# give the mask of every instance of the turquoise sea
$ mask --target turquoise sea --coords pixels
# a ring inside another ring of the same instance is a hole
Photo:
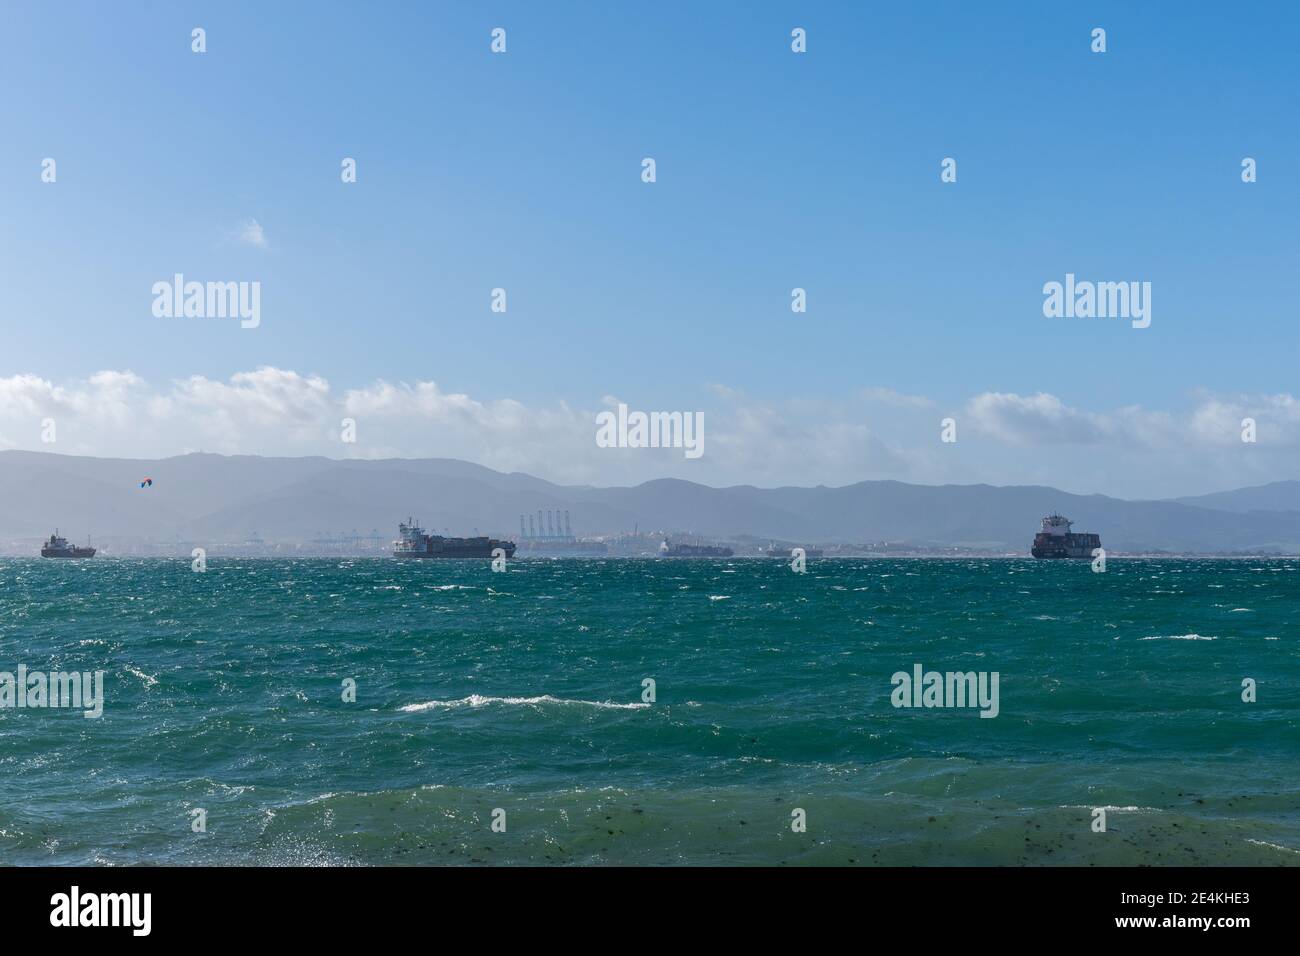
[[[1112,560],[1103,575],[1083,561],[813,559],[801,576],[780,560],[515,561],[501,574],[484,562],[210,559],[206,573],[193,573],[189,560],[0,560],[0,671],[105,671],[102,719],[73,710],[0,708],[0,864],[658,864],[1297,865],[1300,857],[1300,560]],[[990,720],[971,708],[894,708],[891,674],[924,670],[998,672],[1000,713]],[[1105,808],[1107,832],[1093,832],[1094,808]],[[1244,678],[1256,681],[1256,701],[1242,701]],[[206,811],[206,832],[193,832],[193,810]],[[347,678],[356,681],[356,702],[342,699]],[[643,701],[644,680],[654,680],[654,702]],[[496,809],[504,811],[505,832],[492,829]],[[802,809],[807,832],[791,829]]]

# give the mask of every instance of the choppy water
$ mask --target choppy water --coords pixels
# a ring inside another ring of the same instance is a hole
[[[497,574],[484,562],[212,560],[201,575],[184,560],[0,561],[0,670],[105,670],[105,715],[96,721],[69,710],[0,709],[0,863],[425,864],[429,863],[1300,864],[1300,561],[1111,561],[1104,575],[1085,563],[1018,560],[815,560],[798,576],[783,561],[519,561]],[[890,676],[921,663],[926,669],[999,672],[999,716],[982,720],[973,709],[894,709]],[[1108,807],[1106,834],[1091,832],[1094,807]],[[207,810],[207,833],[191,832],[193,809]],[[1257,703],[1241,701],[1245,677],[1258,681]],[[791,832],[793,809],[806,811],[807,833]],[[341,700],[344,678],[356,680],[357,703]],[[506,810],[506,833],[491,831],[493,809]],[[656,701],[643,703],[643,679],[656,681]]]

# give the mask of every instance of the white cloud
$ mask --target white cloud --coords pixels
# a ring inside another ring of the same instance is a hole
[[[1258,442],[1294,445],[1300,444],[1300,400],[1288,394],[1250,396],[1246,395],[1224,396],[1203,393],[1189,424],[1190,435],[1196,440],[1208,444],[1234,444],[1240,441],[1242,419],[1253,418],[1258,424]]]
[[[791,484],[848,483],[867,477],[904,476],[913,472],[909,455],[880,438],[864,415],[836,403],[794,398],[777,402],[763,402],[726,386],[713,386],[713,390],[726,404],[705,417],[718,423],[708,436],[706,456],[723,462],[734,483],[787,483]]]
[[[920,482],[1044,483],[1084,491],[1163,497],[1297,476],[1300,471],[1300,401],[1288,394],[1260,396],[1199,393],[1179,412],[1129,406],[1099,412],[1072,407],[1054,395],[989,392],[972,397],[957,415],[959,443],[941,445],[938,406],[928,398],[869,388],[843,401],[806,398],[762,400],[721,384],[705,387],[698,406],[660,409],[625,396],[603,396],[590,411],[559,402],[536,408],[508,398],[491,399],[443,390],[436,382],[377,382],[340,391],[320,376],[264,366],[219,380],[198,375],[154,385],[129,371],[102,371],[84,380],[58,383],[28,373],[0,379],[0,447],[117,457],[159,457],[199,450],[236,454],[462,458],[504,471],[524,471],[564,483],[625,484],[673,475],[710,484],[835,485],[880,477]],[[622,400],[634,409],[704,412],[704,458],[687,461],[680,449],[608,449],[595,446],[595,413]],[[1259,443],[1245,446],[1239,439],[1243,417],[1257,418]],[[41,420],[57,421],[56,445],[41,443]],[[357,420],[357,443],[341,442],[342,419]]]
[[[1055,396],[1042,392],[1029,396],[1008,393],[986,392],[975,397],[967,403],[966,414],[980,433],[1010,444],[1075,443],[1089,444],[1105,440],[1112,424],[1102,416],[1080,411],[1065,405]]]
[[[101,371],[82,383],[64,386],[28,373],[0,379],[0,417],[14,420],[61,416],[72,417],[92,423],[122,422],[143,396],[146,387],[144,380],[129,371]]]
[[[257,219],[251,219],[243,223],[239,232],[239,240],[260,248],[267,248],[267,242],[263,227]]]
[[[1024,396],[1013,393],[985,392],[968,401],[965,414],[978,433],[1012,445],[1077,444],[1086,445],[1108,444],[1134,450],[1199,447],[1205,448],[1241,446],[1242,419],[1254,418],[1258,423],[1259,440],[1275,447],[1300,447],[1300,401],[1288,394],[1224,396],[1201,391],[1191,409],[1181,415],[1129,405],[1107,412],[1092,412],[1069,406],[1047,392]]]

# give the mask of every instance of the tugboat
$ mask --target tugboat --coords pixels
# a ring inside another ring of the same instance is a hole
[[[96,549],[92,547],[81,547],[70,545],[66,538],[59,536],[57,530],[43,545],[41,552],[42,558],[92,558],[96,553]]]
[[[679,543],[671,545],[666,539],[660,546],[660,555],[666,557],[684,557],[688,558],[707,557],[732,557],[734,553],[733,549],[724,546],[710,545],[699,545]]]
[[[451,559],[480,558],[493,558],[495,550],[502,549],[507,558],[513,558],[517,546],[514,542],[494,539],[485,536],[465,538],[429,535],[408,517],[408,522],[399,524],[399,539],[393,542],[395,558],[428,559],[438,558]]]
[[[1034,558],[1076,558],[1091,559],[1093,550],[1101,547],[1099,534],[1090,533],[1074,533],[1070,531],[1073,522],[1058,514],[1054,513],[1043,518],[1040,532],[1036,534],[1030,551]]]

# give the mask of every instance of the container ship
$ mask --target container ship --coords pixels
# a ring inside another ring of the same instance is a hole
[[[732,557],[734,553],[733,549],[723,546],[712,545],[678,544],[670,544],[666,539],[660,546],[660,555],[664,557],[706,558],[719,557]]]
[[[1031,553],[1034,558],[1076,558],[1091,559],[1093,550],[1101,547],[1099,534],[1089,533],[1074,533],[1070,531],[1072,521],[1056,513],[1042,518],[1041,531],[1035,535],[1031,549]]]
[[[393,542],[394,556],[398,558],[427,559],[441,558],[450,559],[493,558],[497,549],[503,550],[507,558],[512,558],[516,550],[516,543],[483,536],[464,538],[428,534],[408,517],[408,522],[399,524],[399,538]]]
[[[96,553],[96,549],[92,547],[81,547],[70,545],[66,538],[59,536],[57,529],[55,533],[51,535],[48,541],[43,544],[40,555],[44,558],[92,558]]]

